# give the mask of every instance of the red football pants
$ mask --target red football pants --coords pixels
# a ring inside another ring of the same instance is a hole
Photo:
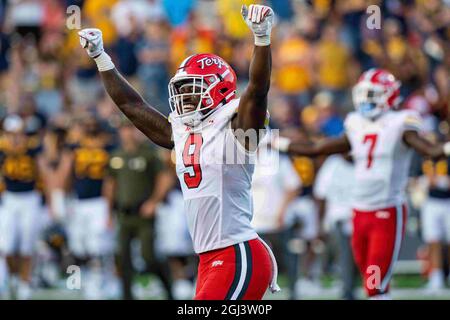
[[[224,248],[211,251],[200,254],[200,260],[198,268],[198,275],[195,300],[261,300],[270,283],[272,272],[272,264],[269,253],[263,243],[259,239],[255,239]]]
[[[398,258],[402,240],[404,233],[407,214],[407,210],[405,205],[401,206],[377,210],[378,211],[365,211],[353,210],[353,225],[352,248],[355,261],[361,273],[365,290],[369,297],[386,293],[389,289],[389,283],[391,279],[394,265]]]

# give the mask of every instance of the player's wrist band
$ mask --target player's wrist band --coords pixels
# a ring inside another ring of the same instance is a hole
[[[443,150],[444,154],[448,157],[450,157],[450,142],[446,142],[443,146]]]
[[[274,146],[277,149],[282,152],[287,152],[291,143],[291,139],[284,137],[278,137]]]
[[[98,57],[94,58],[95,63],[96,62],[98,70],[101,72],[107,71],[115,68],[115,66],[111,58],[107,53],[103,51]]]
[[[256,46],[266,46],[270,45],[271,41],[271,37],[270,35],[264,36],[256,36],[255,34],[255,42],[254,42]]]

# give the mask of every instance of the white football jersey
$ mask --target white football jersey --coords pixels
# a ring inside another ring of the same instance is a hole
[[[270,152],[265,152],[261,146],[258,151],[258,162],[255,167],[255,171],[253,177],[252,188],[252,192],[254,200],[254,217],[251,225],[260,233],[266,233],[275,232],[279,229],[278,222],[278,215],[286,193],[295,190],[300,189],[301,185],[300,178],[296,172],[288,156],[272,157]],[[269,165],[273,168],[279,168],[271,172],[267,172],[265,165]]]
[[[353,199],[353,195],[355,187],[354,169],[354,165],[346,160],[342,155],[330,155],[320,168],[317,175],[314,185],[314,196],[318,199],[326,200],[326,212],[324,220],[324,224],[325,230],[330,231],[339,222],[343,222],[347,232],[351,231],[349,223],[351,220]]]
[[[251,188],[255,159],[255,153],[249,152],[237,141],[231,129],[231,120],[239,105],[238,98],[221,107],[206,119],[198,127],[192,128],[185,125],[178,119],[169,117],[172,125],[176,156],[176,169],[182,188],[189,229],[194,245],[195,252],[200,253],[225,247],[257,238],[257,234],[251,225],[253,208]]]
[[[345,132],[350,142],[355,165],[355,188],[353,196],[353,205],[355,209],[371,211],[398,205],[405,201],[405,191],[413,151],[403,142],[403,133],[408,130],[420,131],[421,125],[420,116],[416,112],[409,110],[394,111],[390,110],[384,113],[376,120],[372,121],[355,112],[350,113],[345,120]]]

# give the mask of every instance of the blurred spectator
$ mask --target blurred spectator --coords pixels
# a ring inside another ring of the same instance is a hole
[[[438,95],[434,87],[431,86],[425,87],[425,83],[414,83],[414,87],[411,87],[412,90],[411,93],[404,102],[404,108],[414,110],[420,114],[423,120],[423,131],[428,132],[434,132],[437,128],[438,123],[437,118],[433,116],[434,107],[438,100]]]
[[[253,3],[257,3],[260,1],[243,0],[217,0],[217,12],[220,18],[222,19],[224,28],[223,30],[227,36],[236,39],[242,39],[248,35],[248,29],[245,24],[241,17],[241,6],[244,4],[248,6]]]
[[[180,184],[176,175],[174,168],[175,164],[172,160],[172,151],[162,151],[163,161],[168,169],[165,184],[167,193],[163,202],[157,207],[155,228],[156,230],[155,249],[159,260],[168,260],[169,267],[173,282],[172,288],[174,298],[180,300],[193,298],[195,294],[195,290],[194,286],[196,270],[195,270],[197,257],[195,255],[191,239],[188,228],[187,218],[184,212],[184,203]]]
[[[148,145],[134,127],[128,120],[122,120],[119,130],[120,140],[120,147],[111,154],[106,181],[104,187],[104,192],[109,204],[110,216],[110,222],[113,218],[111,211],[116,210],[119,226],[119,233],[118,240],[123,299],[129,300],[134,299],[132,290],[134,270],[131,253],[131,244],[134,239],[139,239],[142,255],[146,264],[146,269],[156,274],[164,283],[169,299],[172,298],[171,286],[167,270],[161,262],[155,259],[154,247],[155,235],[154,227],[155,223],[154,219],[156,208],[166,195],[163,185],[167,184],[163,171],[163,165],[155,150]]]
[[[9,16],[9,23],[21,36],[31,35],[35,37],[35,40],[39,40],[41,28],[43,24],[44,20],[44,5],[43,1],[35,0],[15,0],[8,9],[10,9]]]
[[[252,182],[252,187],[254,206],[252,225],[260,236],[272,249],[278,262],[279,270],[283,273],[286,269],[283,253],[285,251],[283,243],[283,233],[285,230],[285,221],[286,212],[291,202],[296,199],[301,187],[301,183],[300,179],[297,175],[289,158],[285,155],[279,155],[267,145],[266,137],[260,144],[258,151],[257,159]],[[267,137],[271,137],[270,133]]]
[[[174,73],[185,58],[195,53],[205,53],[214,52],[214,47],[216,34],[215,30],[211,29],[207,26],[201,23],[201,21],[197,15],[193,14],[189,24],[173,29],[172,30],[170,41],[171,51],[171,71]]]
[[[25,132],[30,136],[38,135],[40,138],[44,131],[47,124],[47,120],[45,116],[37,110],[37,106],[33,96],[29,94],[26,94],[22,97],[19,112],[23,119],[25,123]]]
[[[277,14],[277,18],[281,20],[288,20],[288,21],[294,18],[294,14],[293,5],[291,1],[287,0],[272,0],[268,1],[268,5],[270,5]]]
[[[358,271],[354,261],[351,247],[352,221],[351,222],[352,212],[351,202],[354,177],[354,169],[351,157],[348,155],[333,155],[328,158],[319,170],[314,188],[314,196],[319,200],[320,233],[322,237],[326,234],[336,237],[338,243],[339,253],[338,251],[339,271],[342,281],[341,298],[348,300],[355,300],[354,291]]]
[[[98,28],[102,30],[104,44],[106,48],[112,46],[114,42],[117,38],[117,32],[112,20],[111,19],[111,11],[113,7],[119,0],[85,0],[84,2],[82,15],[83,19],[84,27]]]
[[[39,140],[28,136],[26,132],[26,125],[23,119],[18,115],[10,115],[5,118],[2,127],[4,134],[0,143],[0,164],[1,172],[5,185],[5,190],[2,196],[2,213],[0,217],[0,251],[6,258],[10,275],[9,282],[11,299],[27,300],[31,298],[33,265],[39,233],[40,209],[40,195],[38,190],[39,168],[38,164],[42,149]]]
[[[311,46],[306,39],[301,36],[297,30],[286,29],[279,46],[275,48],[276,57],[274,61],[274,65],[276,69],[274,80],[279,89],[282,94],[286,95],[293,107],[298,110],[304,107],[310,103],[310,90],[313,83],[311,75],[312,57]]]
[[[444,251],[446,247],[450,242],[450,215],[448,215],[448,210],[450,202],[450,175],[449,171],[450,163],[450,159],[442,159],[434,161],[429,159],[421,159],[420,168],[413,176],[418,176],[418,184],[424,185],[427,192],[424,203],[421,209],[421,218],[422,236],[429,250],[429,277],[426,287],[429,293],[433,294],[445,288],[446,278],[444,268],[445,255]],[[435,141],[437,136],[431,133],[431,135]]]
[[[175,27],[181,26],[187,22],[189,15],[194,8],[196,4],[197,0],[162,0],[162,3],[169,21],[172,26]]]
[[[289,206],[280,220],[284,221],[285,229],[283,236],[284,248],[289,286],[289,295],[290,299],[297,299],[301,294],[301,290],[312,291],[320,287],[319,281],[320,271],[318,255],[320,247],[321,240],[318,239],[319,233],[319,221],[317,211],[317,206],[313,197],[313,189],[316,173],[317,163],[316,159],[300,156],[302,157],[291,157],[292,164],[295,171],[300,179],[302,186],[300,192]],[[310,132],[291,128],[283,131],[282,134],[296,141],[308,141],[307,135],[315,135]],[[300,272],[303,277],[298,277]]]
[[[111,18],[120,37],[126,37],[137,30],[143,30],[144,27],[147,20],[156,21],[162,20],[165,16],[164,10],[160,0],[119,0],[112,9]]]
[[[333,102],[339,107],[343,107],[350,81],[349,76],[349,72],[352,66],[351,64],[349,51],[339,38],[339,26],[331,24],[324,27],[321,37],[314,51],[315,52],[314,57],[316,61],[318,74],[317,85],[323,90],[325,90],[332,94]]]
[[[288,100],[285,96],[277,94],[273,94],[270,100],[269,107],[271,118],[270,117],[272,127],[279,129],[283,129],[293,127],[299,125],[300,119],[291,107]]]
[[[51,219],[58,222],[62,222],[67,215],[67,198],[65,181],[61,175],[60,168],[62,151],[66,142],[67,131],[64,128],[56,126],[48,129],[43,139],[43,149],[42,156],[40,160],[40,166],[42,173],[42,177],[44,188],[44,193],[49,214]]]
[[[65,22],[65,9],[61,1],[55,0],[45,0],[43,4],[43,16],[42,27],[44,31],[49,32],[58,32],[64,26]]]
[[[137,74],[142,84],[145,97],[150,101],[164,114],[168,114],[167,99],[168,97],[167,86],[169,78],[168,71],[168,58],[169,44],[167,34],[162,26],[162,22],[154,21],[149,21],[146,26],[143,39],[137,44],[136,49],[139,65]]]
[[[64,183],[68,183],[74,192],[75,198],[72,203],[72,209],[68,218],[68,230],[69,246],[77,264],[82,267],[86,275],[86,281],[83,287],[83,295],[85,299],[100,299],[108,297],[111,293],[108,287],[110,278],[111,264],[109,259],[113,253],[113,240],[109,237],[112,230],[108,229],[108,207],[107,202],[102,193],[102,189],[105,178],[111,152],[114,147],[110,142],[110,137],[104,132],[98,119],[92,114],[85,114],[83,118],[80,132],[77,140],[68,142],[62,155],[61,162],[61,176]]]
[[[133,16],[126,18],[130,20],[129,25],[129,29],[125,34],[125,32],[120,34],[117,41],[115,45],[115,50],[117,62],[117,67],[121,72],[125,76],[129,77],[133,77],[136,73],[138,66],[138,60],[136,54],[136,45],[140,39],[140,31],[137,27],[137,22]]]
[[[314,97],[313,102],[313,106],[317,109],[318,113],[318,121],[320,128],[321,133],[327,136],[338,136],[342,134],[344,128],[343,125],[343,120],[337,113],[334,106],[334,97],[330,92],[326,91],[321,91]]]
[[[7,55],[9,50],[10,42],[9,36],[7,33],[1,32],[0,35],[0,77],[2,76],[4,72],[8,69],[9,65],[9,63]]]

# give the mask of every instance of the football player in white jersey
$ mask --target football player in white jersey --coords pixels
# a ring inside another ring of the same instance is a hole
[[[420,132],[421,121],[419,115],[410,110],[393,110],[398,107],[400,100],[399,88],[400,84],[390,72],[380,69],[370,69],[362,74],[352,93],[356,111],[349,114],[345,121],[345,132],[343,136],[316,143],[293,142],[286,138],[273,141],[275,147],[282,151],[309,156],[327,155],[351,151],[355,164],[355,190],[353,200],[353,226],[352,245],[353,255],[363,277],[366,291],[369,297],[375,299],[389,298],[388,292],[394,264],[398,257],[406,219],[405,190],[413,149],[425,156],[435,158],[450,156],[450,143],[439,145],[433,144],[421,137]]]
[[[101,31],[97,29],[85,29],[79,32],[81,44],[95,61],[107,92],[118,107],[134,124],[156,144],[169,149],[175,148],[177,174],[182,187],[189,227],[195,250],[200,257],[196,294],[195,299],[261,299],[269,286],[274,291],[279,289],[276,284],[276,264],[270,250],[260,239],[250,224],[252,216],[251,178],[253,173],[255,152],[259,139],[246,139],[248,131],[264,131],[267,118],[267,95],[270,87],[271,63],[270,40],[274,14],[271,8],[261,5],[242,6],[242,16],[254,35],[255,45],[249,72],[249,83],[239,100],[236,96],[236,75],[229,65],[220,57],[210,54],[196,54],[185,59],[169,84],[169,98],[172,111],[168,119],[150,106],[141,97],[120,74],[103,48]],[[235,155],[234,160],[229,158],[229,151]]]

